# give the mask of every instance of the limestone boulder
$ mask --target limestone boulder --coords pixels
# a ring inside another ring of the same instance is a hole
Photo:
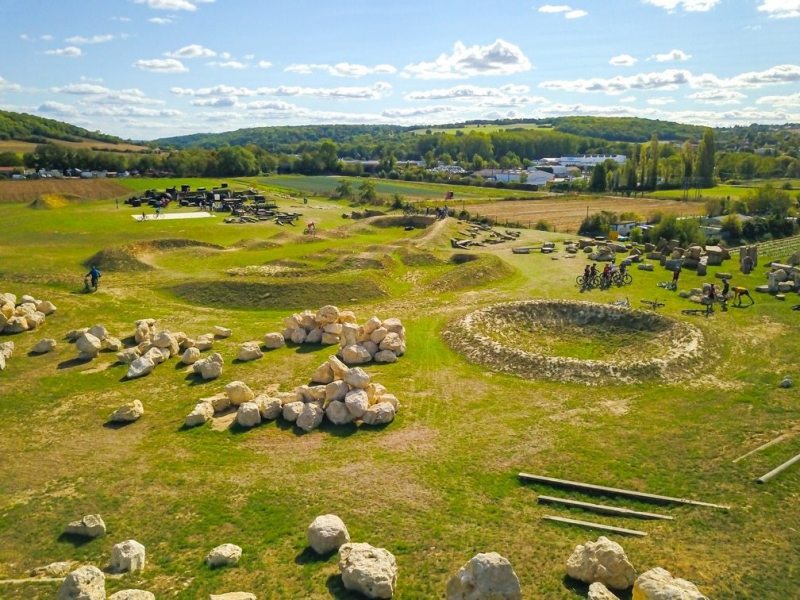
[[[333,355],[328,358],[328,363],[333,373],[334,379],[339,379],[343,380],[345,376],[349,370],[349,367],[337,357]]]
[[[54,562],[44,566],[34,568],[28,573],[32,577],[66,577],[72,569],[73,561],[61,561],[59,562]]]
[[[209,600],[258,600],[254,594],[247,592],[242,592],[238,591],[236,592],[231,592],[220,594],[212,594],[209,596]]]
[[[34,330],[40,327],[44,322],[46,317],[42,312],[35,311],[25,317],[28,325],[28,330]]]
[[[113,546],[110,566],[111,572],[135,572],[143,570],[145,566],[146,558],[145,546],[135,540],[130,539]]]
[[[331,333],[324,332],[322,333],[320,343],[323,345],[338,345],[341,339],[340,335]]]
[[[240,404],[237,411],[236,421],[239,426],[245,428],[251,428],[261,423],[261,416],[258,404],[255,402],[248,401]]]
[[[22,316],[14,315],[8,319],[3,329],[3,332],[13,334],[17,333],[21,333],[28,330],[28,326],[27,319]]]
[[[369,407],[369,400],[366,390],[353,390],[347,393],[344,402],[347,408],[353,417],[360,420]]]
[[[355,419],[343,401],[332,401],[326,406],[325,413],[329,421],[335,425],[343,425],[351,422]]]
[[[315,327],[307,331],[304,343],[309,344],[321,344],[324,336],[324,331],[320,328]]]
[[[135,421],[142,417],[144,413],[144,409],[140,400],[136,399],[120,407],[111,415],[110,420],[113,422],[122,423],[126,423]]]
[[[694,584],[686,580],[673,577],[671,573],[660,567],[656,567],[643,573],[636,579],[633,589],[633,600],[709,600],[706,596],[702,594]]]
[[[210,380],[218,378],[222,373],[223,365],[224,361],[222,357],[219,353],[215,353],[207,358],[197,361],[193,366],[194,371],[200,374],[203,380]]]
[[[382,548],[377,548],[365,543],[345,543],[339,549],[339,566],[344,586],[347,590],[358,592],[369,598],[378,599],[389,599],[393,597],[397,581],[397,567],[395,557],[388,551]]]
[[[371,404],[377,403],[382,395],[387,393],[387,389],[381,383],[373,382],[368,385],[366,389],[370,403]]]
[[[70,522],[65,529],[66,534],[89,538],[95,538],[103,536],[106,532],[106,526],[102,518],[99,514],[90,514],[82,517],[81,520]]]
[[[340,343],[344,348],[344,346],[356,344],[358,340],[358,335],[359,327],[353,323],[343,323],[340,335]],[[368,338],[365,333],[365,339],[369,339]]]
[[[39,341],[31,350],[32,353],[39,354],[43,354],[48,353],[52,351],[57,347],[57,341],[51,338],[46,338]]]
[[[105,326],[98,324],[96,324],[89,328],[87,333],[91,334],[99,340],[102,340],[109,335],[107,330]]]
[[[391,404],[394,409],[395,413],[399,410],[400,404],[397,398],[392,394],[384,393],[379,398],[378,403],[385,402]]]
[[[459,570],[448,582],[446,590],[446,600],[522,600],[522,595],[519,580],[509,561],[497,553],[478,553],[463,566]]]
[[[224,391],[215,395],[199,400],[202,402],[207,402],[211,404],[215,414],[227,410],[231,406],[231,402]]]
[[[338,321],[340,314],[338,307],[331,305],[327,305],[320,308],[315,315],[315,321],[320,324],[323,325],[335,323]]]
[[[195,343],[194,347],[201,351],[205,351],[210,350],[213,346],[214,341],[213,334],[204,334],[199,336],[195,339]]]
[[[374,354],[373,358],[375,362],[380,363],[393,363],[397,361],[397,355],[393,351],[389,350],[380,350]]]
[[[379,345],[389,332],[388,329],[381,326],[374,330],[370,335],[370,340]]]
[[[364,423],[368,425],[378,425],[390,423],[394,420],[395,414],[395,407],[389,402],[380,402],[371,406],[360,416]]]
[[[568,576],[589,584],[599,582],[610,588],[621,590],[629,588],[636,578],[636,572],[627,557],[622,547],[617,543],[601,535],[595,543],[590,541],[576,547],[572,555],[568,558],[566,568]]]
[[[333,371],[329,363],[327,361],[316,369],[312,375],[311,380],[313,382],[323,384],[328,384],[334,381],[334,376]]]
[[[382,320],[376,316],[372,316],[368,321],[364,323],[363,328],[365,334],[369,335],[378,328],[382,326]]]
[[[285,341],[284,336],[280,333],[275,332],[271,332],[266,334],[264,338],[265,347],[268,349],[276,349],[281,347],[285,345]]]
[[[112,352],[118,352],[122,351],[124,347],[122,341],[114,336],[107,336],[101,340],[101,346],[102,350]]]
[[[127,379],[133,379],[148,375],[154,370],[155,364],[149,357],[139,357],[132,361],[129,366],[126,376]]]
[[[366,348],[363,345],[357,344],[355,345],[345,346],[341,351],[342,361],[348,365],[354,365],[363,364],[372,361],[372,356]]]
[[[10,359],[13,354],[15,347],[14,342],[9,341],[0,343],[0,354],[6,359]]]
[[[195,347],[187,347],[182,355],[180,362],[187,365],[191,365],[195,363],[201,359],[201,354],[199,349]]]
[[[185,419],[184,426],[188,428],[201,425],[211,420],[214,415],[214,406],[209,402],[198,402],[194,408]]]
[[[350,390],[348,384],[342,380],[337,380],[330,383],[325,386],[325,398],[326,402],[337,401],[343,401],[346,395]]]
[[[229,338],[232,334],[232,330],[228,328],[221,326],[214,326],[212,329],[214,336],[218,338]]]
[[[305,329],[302,328],[292,329],[290,338],[291,342],[295,344],[303,344],[306,340],[307,334]]]
[[[126,589],[115,593],[109,596],[108,600],[155,600],[155,596],[152,592],[136,589]]]
[[[305,403],[302,411],[296,420],[297,426],[304,431],[308,432],[320,426],[322,422],[324,414],[323,408],[317,404],[313,403]]]
[[[128,348],[116,354],[116,358],[119,363],[128,364],[128,365],[141,356],[138,348],[134,347],[132,348]]]
[[[68,574],[58,590],[57,596],[57,600],[106,600],[105,581],[105,577],[102,571],[96,567],[91,565],[87,565],[79,568]]]
[[[334,322],[336,323],[331,323],[327,324],[322,327],[324,333],[327,333],[337,335],[341,335],[342,331],[343,331],[343,327],[342,323]]]
[[[361,367],[356,367],[349,370],[345,376],[344,381],[353,388],[362,389],[366,389],[370,382],[370,377]]]
[[[6,366],[6,359],[4,355],[0,354],[0,371],[1,371],[5,370]]]
[[[232,381],[225,386],[224,390],[226,395],[232,404],[236,405],[253,400],[255,395],[251,388],[245,383],[241,381]]]
[[[587,600],[619,600],[619,598],[609,590],[606,586],[596,581],[589,586]]]
[[[290,402],[283,405],[282,414],[283,419],[289,422],[296,422],[298,418],[303,411],[306,404],[299,401]]]
[[[309,545],[318,555],[325,555],[336,551],[344,544],[350,542],[350,536],[342,519],[335,515],[331,514],[327,514],[316,517],[308,527],[307,532],[307,537]]]
[[[237,564],[241,558],[242,554],[242,548],[234,544],[226,543],[212,549],[206,557],[206,562],[209,567],[214,568],[224,566],[232,566]]]
[[[272,420],[276,419],[281,415],[283,407],[280,399],[264,395],[260,395],[255,398],[256,405],[258,405],[262,420]]]
[[[263,353],[258,342],[254,341],[249,341],[242,344],[237,355],[238,360],[246,362],[259,359],[263,357]]]
[[[379,345],[379,350],[389,350],[396,353],[398,351],[403,347],[403,340],[398,333],[389,332],[384,338]]]
[[[86,332],[77,339],[75,343],[77,348],[82,355],[93,357],[96,357],[99,353],[101,349],[101,340],[91,333],[90,332]]]

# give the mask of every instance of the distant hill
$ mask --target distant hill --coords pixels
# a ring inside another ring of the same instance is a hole
[[[44,118],[24,113],[5,111],[0,111],[0,141],[7,141],[11,140],[36,144],[57,141],[79,143],[90,141],[108,144],[126,144],[126,141],[118,137],[91,131],[57,120]]]

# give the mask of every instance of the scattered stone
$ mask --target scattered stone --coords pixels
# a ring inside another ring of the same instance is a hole
[[[447,585],[446,592],[446,600],[521,600],[522,596],[518,578],[509,561],[496,552],[478,554],[468,561],[450,580]]]
[[[117,544],[112,547],[112,555],[110,565],[111,572],[135,572],[143,570],[145,566],[145,546],[132,539]]]
[[[36,310],[48,316],[56,312],[57,308],[52,302],[48,301],[41,301],[36,304]]]
[[[364,423],[368,425],[378,425],[390,423],[394,420],[395,414],[395,407],[389,402],[381,402],[368,407],[361,417]]]
[[[102,325],[96,324],[88,329],[88,333],[95,337],[99,340],[103,340],[107,337],[108,333],[107,329]]]
[[[209,600],[258,600],[254,594],[246,592],[228,592],[230,593],[216,594],[212,594],[209,596]]]
[[[374,354],[373,358],[375,362],[380,363],[393,363],[397,361],[397,355],[393,352],[389,350],[380,350]]]
[[[83,517],[79,521],[75,521],[68,524],[66,528],[65,533],[78,536],[90,538],[96,538],[102,536],[106,533],[106,526],[101,516],[97,514],[90,514]]]
[[[244,342],[240,347],[237,357],[238,360],[247,362],[259,359],[263,357],[263,353],[258,342],[254,341]]]
[[[325,413],[328,419],[335,425],[343,425],[351,422],[355,419],[343,401],[331,401],[325,409]]]
[[[366,391],[362,390],[351,390],[345,397],[345,404],[354,418],[358,419],[362,417],[369,407],[369,400]]]
[[[50,577],[54,578],[59,577],[64,577],[69,574],[73,563],[72,561],[64,561],[62,562],[54,562],[44,566],[32,569],[29,573],[31,577]]]
[[[181,363],[188,365],[192,365],[198,361],[201,357],[200,350],[196,347],[187,347],[183,353],[181,357]]]
[[[784,389],[788,389],[793,387],[793,379],[789,377],[786,377],[782,379],[780,383],[780,387]]]
[[[144,415],[144,409],[142,403],[137,399],[136,399],[120,407],[111,415],[110,420],[113,422],[117,422],[124,423],[136,421]]]
[[[214,406],[209,402],[198,402],[190,414],[185,418],[184,425],[186,427],[193,427],[201,425],[211,420],[214,415]]]
[[[233,381],[224,386],[225,393],[231,404],[236,405],[242,404],[244,402],[252,401],[255,397],[254,393],[248,385],[241,381]]]
[[[633,589],[633,597],[637,600],[708,600],[693,583],[683,579],[673,577],[671,573],[660,567],[656,567],[641,574],[635,581]]]
[[[10,359],[13,354],[15,347],[14,342],[10,341],[0,343],[0,354],[6,359]]]
[[[364,389],[370,384],[370,377],[362,368],[357,367],[349,370],[345,375],[343,380],[348,385],[354,388]]]
[[[111,595],[107,600],[155,600],[155,596],[152,592],[135,589],[125,589],[127,590],[122,590]]]
[[[280,333],[266,333],[264,340],[266,349],[276,349],[281,347],[285,345],[285,341],[284,336]]]
[[[236,565],[239,561],[242,555],[242,548],[236,545],[229,543],[225,543],[211,550],[206,557],[206,562],[209,567],[213,568],[223,566],[229,566]]]
[[[101,349],[101,340],[90,332],[86,332],[79,337],[76,341],[76,346],[81,354],[93,358],[97,356]]]
[[[348,365],[353,365],[362,364],[372,361],[372,356],[364,346],[359,344],[345,346],[341,351],[342,360]]]
[[[295,401],[283,405],[282,415],[284,419],[289,422],[296,422],[303,410],[305,403],[299,401]]]
[[[236,421],[239,426],[245,428],[251,428],[261,423],[261,416],[258,404],[255,402],[248,401],[240,404],[237,413]]]
[[[573,553],[567,561],[567,573],[570,577],[590,584],[598,581],[611,588],[621,590],[629,588],[634,582],[636,574],[622,547],[604,536],[600,536],[596,542],[590,541],[576,547]]]
[[[603,584],[599,582],[594,582],[589,587],[587,600],[619,600],[619,598],[614,594]]]
[[[87,565],[79,568],[68,574],[58,591],[57,600],[106,600],[105,581],[105,577],[101,570],[91,565]]]
[[[377,548],[365,543],[346,543],[339,548],[339,567],[341,571],[344,587],[349,590],[359,592],[368,598],[383,599],[389,599],[393,596],[397,580],[397,567],[395,557],[388,551],[382,548]]]
[[[122,351],[124,347],[122,342],[118,338],[111,336],[107,336],[101,340],[101,348],[106,351],[113,352],[118,352]]]
[[[55,349],[57,345],[56,340],[50,338],[46,338],[41,340],[32,348],[31,352],[35,354],[44,354],[50,352]]]
[[[297,426],[304,431],[308,432],[318,427],[322,422],[324,414],[322,407],[314,403],[305,403],[301,414],[297,417],[296,422]]]
[[[326,362],[319,366],[313,374],[310,381],[317,383],[326,384],[331,383],[334,379],[334,374],[330,364],[327,360]]]
[[[214,336],[218,338],[229,338],[232,334],[232,330],[228,328],[221,326],[214,326],[212,329]]]
[[[200,374],[203,380],[209,380],[218,378],[222,373],[222,369],[224,361],[222,357],[219,353],[215,353],[210,356],[194,363],[193,368],[194,372]]]
[[[277,398],[261,395],[255,398],[255,403],[258,405],[262,420],[272,420],[276,419],[281,415],[283,408],[281,401]]]
[[[325,555],[337,550],[344,544],[350,542],[350,536],[344,523],[338,516],[331,514],[317,516],[307,529],[307,537],[309,545],[318,555]]]
[[[151,374],[155,367],[155,363],[148,357],[139,357],[132,361],[129,366],[126,376],[127,379],[133,379]]]

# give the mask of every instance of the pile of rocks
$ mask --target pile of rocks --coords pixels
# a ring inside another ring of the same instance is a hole
[[[779,295],[794,292],[800,292],[800,267],[774,262],[770,264],[770,270],[766,275],[768,280],[767,284],[756,287],[756,291],[764,293],[769,293]]]
[[[15,343],[10,341],[6,342],[0,343],[0,371],[3,371],[6,367],[7,362],[13,354],[15,347]]]
[[[673,576],[667,571],[658,567],[648,570],[637,577],[635,570],[621,546],[601,535],[595,543],[591,541],[577,546],[567,561],[566,568],[568,577],[590,584],[588,600],[618,600],[617,596],[608,589],[625,590],[633,586],[633,597],[642,600],[659,600],[665,598],[679,598],[687,600],[708,600],[693,583]]]
[[[458,571],[449,581],[446,588],[446,600],[468,600],[488,598],[503,600],[522,600],[522,595],[519,580],[510,563],[506,558],[495,552],[477,554],[464,565]]]
[[[37,329],[44,323],[47,316],[56,312],[56,307],[52,302],[39,300],[27,294],[18,299],[16,295],[7,293],[0,293],[0,332],[10,334],[20,333]]]
[[[286,342],[331,345],[339,344],[340,348],[339,356],[348,365],[363,364],[372,361],[386,363],[393,363],[406,352],[405,329],[399,319],[391,318],[384,320],[374,316],[359,327],[355,314],[351,311],[340,311],[336,306],[328,305],[321,308],[316,312],[308,310],[288,317],[284,320],[285,328],[281,335]],[[275,334],[267,334],[268,341],[275,338]]]
[[[69,331],[66,335],[67,340],[75,344],[78,351],[78,359],[87,361],[92,360],[98,356],[101,351],[118,352],[123,350],[123,343],[117,338],[109,334],[108,330],[103,325],[97,324],[91,327],[87,327]],[[44,345],[45,340],[39,343]]]

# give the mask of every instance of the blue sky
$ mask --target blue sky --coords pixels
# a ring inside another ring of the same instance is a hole
[[[1,24],[0,107],[63,120],[91,129],[135,139],[259,126],[334,123],[438,124],[480,118],[545,118],[564,115],[637,116],[708,125],[800,122],[800,0],[571,0],[567,3],[506,0],[406,0],[397,3],[378,0],[291,0],[287,2],[243,0],[0,0]]]

